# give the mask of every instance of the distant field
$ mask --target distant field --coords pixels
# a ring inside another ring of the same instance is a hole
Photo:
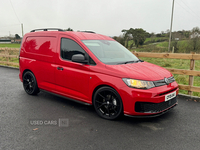
[[[168,40],[168,37],[155,37],[153,38],[146,38],[145,42],[143,43],[146,43],[150,41],[155,41],[156,42],[164,40]]]
[[[20,48],[20,44],[14,43],[0,43],[0,48],[6,47],[13,48]]]

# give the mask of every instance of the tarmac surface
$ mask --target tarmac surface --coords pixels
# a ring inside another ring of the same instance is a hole
[[[110,121],[98,117],[92,106],[87,106],[58,97],[41,91],[37,96],[31,96],[25,93],[21,82],[19,79],[19,70],[2,67],[0,67],[0,150],[67,150],[108,150],[121,150],[119,149],[128,150],[132,149],[137,150],[200,150],[200,102],[191,101],[187,98],[180,96],[178,97],[179,105],[175,107],[167,113],[161,116],[155,118],[141,119],[128,117],[124,117],[116,121]]]

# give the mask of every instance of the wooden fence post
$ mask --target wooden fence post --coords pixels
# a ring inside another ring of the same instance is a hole
[[[196,60],[192,59],[190,61],[190,70],[194,70],[195,68],[195,61]],[[193,85],[194,80],[194,76],[190,75],[189,76],[189,86],[192,87]],[[191,95],[191,97],[193,92],[192,91],[188,91],[188,95]],[[193,52],[193,54],[194,54],[194,53]]]
[[[7,47],[6,46],[5,51],[7,63],[8,66],[9,64],[9,52]]]

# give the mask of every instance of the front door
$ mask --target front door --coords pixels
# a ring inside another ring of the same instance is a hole
[[[56,80],[56,92],[64,96],[66,96],[73,99],[78,99],[82,101],[87,102],[89,101],[89,86],[90,70],[90,66],[91,65],[72,62],[71,59],[74,54],[81,54],[86,55],[86,53],[80,45],[74,40],[68,37],[62,37],[60,40],[60,45],[59,54],[58,58],[56,61],[55,82]]]

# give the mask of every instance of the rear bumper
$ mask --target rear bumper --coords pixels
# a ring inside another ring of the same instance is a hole
[[[20,70],[19,77],[20,81],[23,82],[22,75],[21,71]]]

